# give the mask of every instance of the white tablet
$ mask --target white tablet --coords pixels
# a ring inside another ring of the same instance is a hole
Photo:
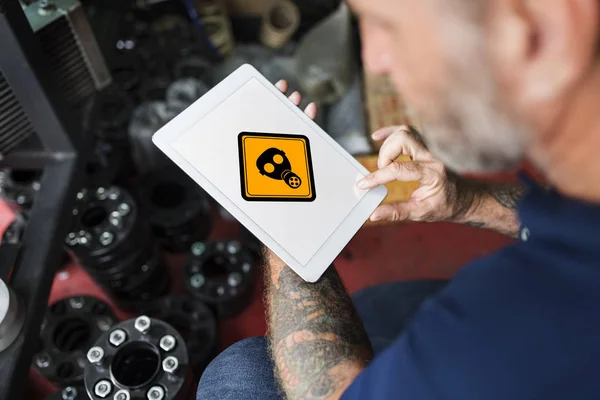
[[[387,192],[383,186],[367,191],[356,190],[355,182],[369,172],[359,163],[252,66],[244,65],[237,70],[157,132],[152,139],[156,145],[232,215],[306,281],[316,282],[385,197]]]

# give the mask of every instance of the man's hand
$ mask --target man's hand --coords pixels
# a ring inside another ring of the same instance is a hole
[[[369,175],[357,183],[360,189],[370,189],[396,180],[406,182],[417,181],[422,185],[414,191],[409,202],[381,205],[371,216],[372,221],[386,220],[393,221],[401,221],[406,220],[431,222],[440,221],[454,221],[463,218],[470,204],[472,197],[460,198],[457,192],[457,185],[458,177],[454,174],[448,173],[442,163],[434,158],[427,149],[418,133],[414,129],[404,126],[383,128],[373,134],[373,138],[378,141],[385,140],[379,152],[378,164],[379,170]],[[403,162],[395,161],[402,155],[410,157],[412,161]]]
[[[422,221],[426,222],[449,221],[492,229],[511,236],[516,236],[520,226],[516,212],[516,203],[522,192],[522,187],[513,185],[477,182],[463,178],[450,171],[428,151],[418,132],[406,126],[384,128],[372,134],[375,140],[384,141],[379,153],[378,164],[379,170],[367,176],[356,184],[361,189],[370,189],[396,180],[405,182],[420,181],[420,187],[414,191],[408,202],[383,205],[377,208],[371,216],[371,221]],[[410,157],[411,161],[396,161],[402,155]]]

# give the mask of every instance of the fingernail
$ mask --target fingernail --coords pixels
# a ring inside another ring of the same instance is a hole
[[[372,222],[376,222],[382,219],[381,218],[379,215],[372,215],[370,219]]]
[[[366,189],[367,187],[367,180],[364,178],[357,182],[357,187],[360,189]]]

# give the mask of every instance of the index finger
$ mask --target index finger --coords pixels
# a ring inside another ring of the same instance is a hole
[[[406,182],[421,181],[423,174],[423,169],[421,164],[417,162],[392,162],[392,163],[383,168],[368,175],[357,183],[358,188],[363,189],[369,189],[392,182],[396,180]]]

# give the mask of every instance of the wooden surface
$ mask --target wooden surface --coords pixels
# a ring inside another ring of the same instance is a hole
[[[388,196],[384,199],[383,204],[390,204],[408,201],[414,190],[416,190],[419,186],[419,182],[402,182],[396,181],[386,185],[388,192]],[[378,155],[371,155],[369,156],[362,156],[356,158],[362,165],[370,171],[373,172],[378,169],[377,165]],[[400,156],[397,161],[410,161],[410,158],[406,156]],[[369,221],[366,225],[368,226],[386,224],[386,222],[373,223]]]

